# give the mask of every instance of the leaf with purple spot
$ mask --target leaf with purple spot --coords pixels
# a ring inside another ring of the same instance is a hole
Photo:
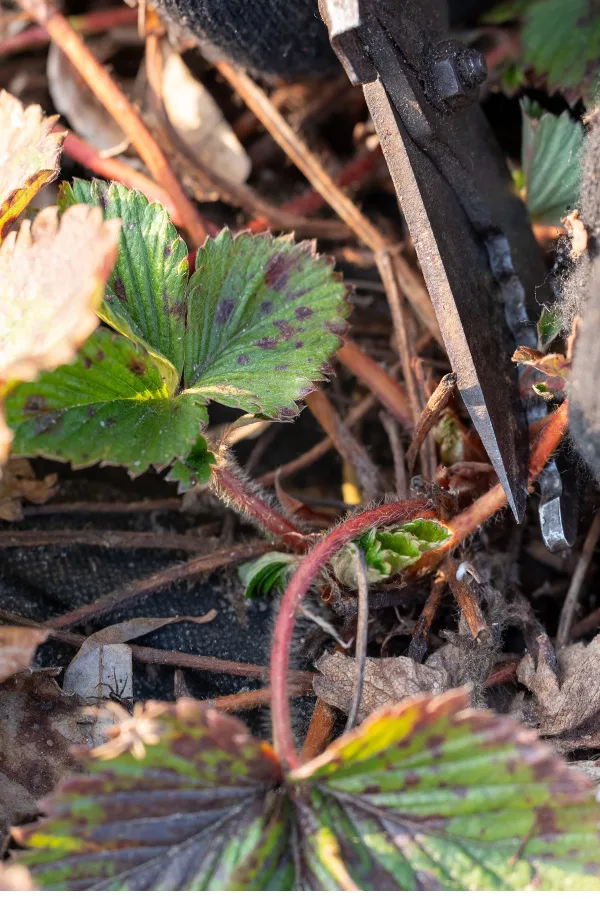
[[[316,254],[310,242],[295,243],[290,239],[244,233],[234,236],[225,229],[215,240],[209,239],[198,253],[195,272],[190,279],[188,291],[188,318],[185,355],[185,378],[187,388],[209,399],[275,418],[292,418],[298,411],[296,401],[308,392],[313,382],[323,377],[323,366],[339,346],[349,308],[344,286],[327,259]]]

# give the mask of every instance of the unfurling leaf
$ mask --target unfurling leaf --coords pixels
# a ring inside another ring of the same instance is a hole
[[[558,336],[562,329],[562,321],[559,313],[557,309],[553,308],[544,307],[537,324],[538,348],[540,351],[545,352],[547,348]]]
[[[246,590],[246,597],[266,596],[273,590],[281,590],[289,576],[298,562],[297,558],[291,554],[275,551],[271,551],[258,558],[238,567],[239,576]]]
[[[568,378],[570,370],[570,363],[563,354],[554,353],[546,354],[543,352],[526,346],[522,346],[517,348],[512,357],[512,361],[519,364],[531,367],[553,378],[564,379]]]
[[[14,626],[0,626],[0,682],[4,681],[11,676],[31,665],[37,647],[47,639],[50,631],[43,629]]]
[[[567,111],[558,116],[543,112],[533,103],[523,100],[521,104],[523,125],[522,140],[522,162],[526,203],[532,220],[543,224],[560,225],[563,217],[576,206],[579,198],[583,141],[583,129],[581,124],[573,120]]]
[[[591,785],[510,718],[467,708],[466,692],[454,691],[433,698],[423,697],[383,710],[334,743],[321,756],[284,776],[271,748],[251,736],[240,723],[187,698],[170,707],[152,703],[114,731],[113,741],[87,756],[87,775],[68,781],[43,805],[50,817],[16,832],[30,850],[23,858],[37,883],[46,889],[107,890],[436,890],[599,889],[600,883],[598,858],[600,811]]]
[[[78,205],[58,222],[57,208],[48,208],[38,215],[33,224],[24,222],[19,232],[12,232],[0,247],[0,398],[12,383],[32,380],[40,371],[54,368],[73,359],[77,348],[97,326],[96,311],[101,301],[105,282],[115,262],[120,224],[116,222],[105,223],[97,211]],[[0,440],[0,464],[6,456],[9,442]],[[0,431],[5,423],[0,415]]]
[[[178,493],[182,493],[198,485],[207,483],[212,475],[212,468],[216,463],[216,457],[208,448],[205,437],[199,436],[191,452],[182,460],[177,460],[164,480],[171,482],[178,482]]]
[[[355,544],[363,548],[367,565],[367,580],[372,584],[388,579],[417,561],[425,551],[435,548],[450,538],[450,531],[442,524],[432,520],[418,519],[403,526],[399,529],[383,531],[372,529],[356,541],[347,545],[333,557],[332,562],[334,573],[337,579],[348,586],[356,587]]]
[[[5,236],[10,226],[26,207],[42,186],[54,178],[57,173],[61,146],[65,135],[51,132],[58,117],[45,118],[40,107],[34,105],[25,108],[18,99],[2,89],[0,95],[0,243]]]
[[[152,464],[158,467],[169,465],[175,457],[185,456],[196,444],[201,424],[207,423],[207,413],[201,399],[189,392],[170,397],[152,357],[141,347],[104,328],[99,328],[82,347],[75,362],[43,375],[33,384],[21,384],[6,397],[6,408],[9,425],[15,430],[14,453],[25,455],[41,455],[55,459],[66,459],[78,465],[91,465],[100,461],[126,466],[132,474],[141,474]]]

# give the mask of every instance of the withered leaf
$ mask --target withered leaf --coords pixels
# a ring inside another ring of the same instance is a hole
[[[58,476],[52,473],[38,480],[29,461],[24,458],[13,458],[7,463],[2,472],[2,477],[0,481],[0,519],[7,521],[19,521],[22,517],[22,500],[37,504],[43,504],[55,493]]]
[[[37,647],[46,640],[50,632],[44,629],[13,626],[1,626],[0,631],[0,682],[4,681],[11,676],[28,667],[31,663]]]
[[[516,363],[532,367],[551,377],[565,379],[568,377],[570,370],[570,364],[564,355],[557,353],[552,353],[546,354],[541,351],[526,346],[522,346],[517,348],[512,357],[512,361]]]
[[[80,705],[77,699],[63,694],[53,677],[57,669],[26,671],[5,680],[0,686],[0,844],[9,827],[32,820],[38,814],[37,801],[52,790],[60,779],[77,769],[78,765],[71,752],[71,741],[64,737],[65,726],[76,721],[80,713]],[[78,730],[73,726],[70,731],[75,734]]]
[[[59,221],[57,208],[47,208],[38,215],[33,224],[25,221],[19,231],[11,233],[0,247],[0,398],[11,383],[32,380],[40,370],[52,369],[73,359],[77,347],[91,334],[98,322],[96,311],[102,300],[104,285],[116,259],[120,225],[118,221],[103,222],[101,210],[78,206],[67,211]],[[0,439],[0,463],[7,457],[8,443]],[[1,416],[0,425],[4,432],[0,437],[8,437],[8,430]]]
[[[61,145],[65,134],[52,133],[52,129],[58,117],[44,118],[41,108],[36,105],[25,107],[17,98],[2,89],[0,93],[0,243],[5,236],[10,226],[30,202],[42,186],[54,178],[57,173]]]
[[[598,677],[600,670],[600,635],[587,645],[579,643],[568,646],[555,653],[547,635],[543,634],[538,639],[538,659],[536,664],[530,654],[526,654],[517,670],[518,680],[533,693],[533,701],[523,703],[522,716],[528,723],[538,727],[540,736],[550,737],[557,748],[566,751],[581,748],[600,748],[600,681]]]
[[[412,696],[423,693],[439,694],[451,687],[451,677],[438,654],[432,654],[424,665],[406,657],[367,658],[365,664],[365,676],[362,697],[357,720],[362,720],[382,706],[394,704]],[[345,712],[349,711],[352,702],[355,666],[355,660],[338,653],[326,653],[315,663],[321,674],[314,677],[314,690],[319,698],[330,705]]]

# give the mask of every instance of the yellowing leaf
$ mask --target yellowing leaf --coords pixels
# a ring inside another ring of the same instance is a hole
[[[26,107],[16,98],[5,91],[0,91],[0,241],[4,238],[12,222],[19,216],[42,186],[52,180],[57,175],[60,150],[65,135],[51,132],[57,117],[46,118],[38,105]]]
[[[116,259],[120,225],[118,221],[104,222],[100,210],[77,206],[66,212],[59,224],[57,208],[49,208],[40,213],[33,224],[25,221],[18,232],[11,233],[0,248],[0,398],[12,382],[33,380],[40,370],[52,369],[73,359],[77,348],[95,328],[98,322],[96,311],[102,300],[104,286]],[[0,464],[6,457],[11,435],[0,415]]]

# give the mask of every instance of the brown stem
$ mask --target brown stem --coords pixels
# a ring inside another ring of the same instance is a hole
[[[422,412],[417,424],[414,436],[407,452],[407,460],[409,475],[413,472],[417,455],[424,440],[442,412],[448,404],[454,392],[457,382],[456,373],[449,373],[444,376],[431,396]]]
[[[557,633],[556,644],[556,650],[560,649],[567,644],[571,631],[572,624],[581,590],[587,574],[597,544],[600,538],[600,511],[595,515],[587,535],[579,558],[561,611]]]
[[[195,245],[202,245],[207,236],[207,230],[200,214],[183,190],[165,155],[142,120],[138,112],[106,70],[96,59],[66,19],[49,0],[18,0],[21,7],[35,18],[76,68],[79,74],[128,137],[157,182],[167,192],[178,211],[181,222]]]
[[[433,582],[429,596],[415,626],[409,647],[407,652],[407,656],[416,662],[421,663],[427,650],[428,636],[435,616],[440,604],[446,585],[445,576],[440,572],[436,576]]]
[[[270,704],[272,692],[270,687],[247,691],[243,691],[235,694],[222,696],[205,701],[211,708],[224,712],[232,713],[256,708]],[[308,684],[299,683],[288,684],[289,696],[305,696],[313,693],[312,687]]]
[[[91,603],[67,613],[49,620],[50,628],[68,628],[113,610],[117,607],[121,609],[138,599],[181,580],[192,578],[223,566],[253,558],[273,548],[273,544],[266,541],[256,541],[215,552],[172,566],[146,578],[119,588]]]
[[[298,763],[291,730],[289,702],[286,687],[286,674],[289,663],[290,647],[297,610],[322,567],[326,565],[334,554],[346,544],[372,528],[407,522],[419,516],[432,517],[431,505],[420,500],[387,504],[358,514],[335,527],[318,543],[304,557],[290,581],[281,601],[274,628],[271,661],[271,681],[273,690],[272,705],[272,720],[275,749],[283,763],[292,768]]]
[[[258,483],[267,486],[274,484],[278,478],[283,479],[311,465],[319,459],[334,446],[331,438],[326,438],[295,459],[264,475],[257,479]],[[351,409],[348,415],[343,421],[344,426],[351,428],[361,420],[375,405],[378,399],[374,394],[370,393]],[[392,367],[392,371],[397,367]]]
[[[182,498],[166,498],[154,500],[104,502],[86,501],[64,502],[39,506],[25,507],[23,511],[26,517],[69,514],[67,515],[82,515],[103,514],[114,515],[121,514],[130,515],[158,511],[182,511]]]
[[[117,158],[105,158],[93,147],[71,132],[67,132],[62,149],[66,155],[98,176],[104,178],[121,183],[130,188],[140,191],[151,201],[159,201],[168,211],[174,224],[179,227],[183,224],[177,208],[173,203],[170,196],[166,191],[145,175]],[[54,130],[63,130],[59,128]]]
[[[142,646],[132,643],[128,643],[136,660],[151,665],[168,665],[173,667],[227,674],[259,680],[269,677],[269,667],[260,665],[245,663],[213,657],[203,656]],[[312,693],[313,677],[312,673],[299,670],[288,670],[289,685],[295,690],[302,688],[307,693]],[[73,634],[67,631],[52,630],[50,638],[74,647],[81,647],[87,638],[83,635]],[[38,623],[25,617],[0,609],[0,620],[27,627],[43,627]]]
[[[347,368],[374,393],[382,405],[408,430],[412,429],[413,423],[410,405],[407,394],[403,387],[369,356],[362,351],[352,340],[346,339],[344,345],[338,350],[337,355],[340,362]]]
[[[278,512],[258,493],[253,491],[246,482],[225,465],[213,468],[213,483],[217,490],[232,506],[252,522],[271,534],[277,536],[282,543],[295,552],[303,552],[309,544],[311,538],[299,532],[297,527]]]
[[[109,548],[178,550],[190,553],[197,553],[202,539],[199,535],[186,534],[126,531],[95,531],[82,529],[74,530],[29,530],[0,532],[0,548],[12,548],[47,546],[91,546]]]
[[[410,406],[413,427],[418,422],[420,406],[414,374],[412,367],[412,355],[410,347],[406,318],[405,302],[396,277],[394,260],[389,250],[376,252],[376,262],[386,293],[388,303],[391,313],[399,356]]]
[[[347,426],[342,422],[335,408],[321,388],[306,396],[305,402],[313,415],[330,438],[339,454],[355,471],[363,491],[365,502],[370,502],[376,494],[378,486],[378,473],[366,450],[352,434]]]
[[[472,637],[476,639],[483,631],[487,630],[487,624],[481,612],[478,598],[464,579],[457,578],[458,564],[453,560],[447,560],[444,565],[443,572],[449,587],[469,628]]]
[[[334,709],[318,697],[300,755],[301,762],[307,762],[319,755],[325,750],[331,739],[336,719],[336,713]]]
[[[107,31],[115,27],[136,26],[138,18],[138,11],[124,6],[94,11],[83,15],[69,16],[67,21],[77,31],[83,34],[93,35]],[[33,26],[0,42],[0,56],[4,57],[46,46],[50,41],[48,33],[43,27]]]
[[[390,242],[382,232],[378,230],[336,183],[323,167],[320,161],[274,106],[264,91],[247,75],[225,62],[219,62],[217,68],[256,116],[277,143],[338,215],[367,246],[375,252],[388,250]],[[395,264],[401,288],[432,335],[440,336],[439,327],[426,289],[420,278],[402,258],[398,257]]]
[[[399,498],[403,499],[408,497],[408,488],[404,454],[399,432],[399,423],[391,416],[381,411],[379,418],[387,435],[392,453],[394,468],[394,482],[396,492]]]
[[[491,517],[499,512],[508,503],[502,486],[498,484],[476,500],[464,511],[447,523],[451,535],[449,540],[440,547],[425,553],[416,564],[406,571],[407,576],[420,577],[436,570],[444,558],[487,521]],[[568,404],[565,400],[552,415],[546,426],[537,439],[531,451],[529,463],[529,487],[531,488],[550,457],[555,451],[568,430]]]

